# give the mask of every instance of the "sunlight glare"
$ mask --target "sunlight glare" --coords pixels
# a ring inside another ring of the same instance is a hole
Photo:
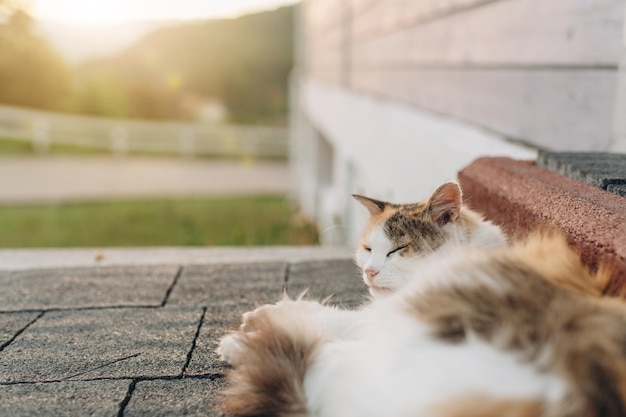
[[[93,0],[77,2],[72,0],[58,0],[56,1],[36,2],[33,8],[36,15],[44,16],[48,19],[67,23],[93,25],[119,23],[132,20],[136,18],[133,13],[133,9],[137,9],[137,2],[131,2],[123,3],[104,0]],[[149,8],[149,5],[144,3],[144,8]]]
[[[296,0],[183,0],[171,1],[149,0],[90,0],[86,1],[66,0],[29,0],[30,10],[36,18],[74,24],[87,25],[94,25],[115,24],[143,20],[163,20],[196,19],[226,17],[233,17],[243,12],[292,3]]]

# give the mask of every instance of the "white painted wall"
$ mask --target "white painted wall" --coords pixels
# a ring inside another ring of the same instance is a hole
[[[412,104],[425,110],[448,115],[545,149],[565,151],[608,151],[612,146],[616,88],[622,45],[626,0],[341,0],[308,0],[303,2],[306,52],[306,63],[300,67],[311,77],[325,82],[347,85],[350,89],[370,95]]]
[[[535,159],[535,150],[504,140],[506,135],[545,149],[569,151],[626,151],[626,39],[619,39],[624,31],[626,0],[419,0],[306,0],[295,19],[300,30],[297,66],[303,75],[294,78],[293,89],[298,90],[292,103],[291,153],[294,178],[294,195],[304,213],[320,225],[322,243],[355,243],[366,213],[350,196],[353,192],[395,202],[414,202],[426,198],[439,184],[456,178],[457,172],[481,156],[508,156],[518,159]],[[331,181],[322,181],[324,169],[333,171]],[[330,161],[320,162],[322,153],[330,156]]]
[[[457,172],[480,156],[508,156],[518,159],[535,159],[536,151],[506,141],[501,137],[481,129],[401,103],[377,99],[336,86],[305,78],[299,82],[298,128],[292,131],[292,172],[296,178],[294,191],[304,213],[317,220],[323,244],[355,244],[366,216],[365,210],[350,197],[354,193],[364,194],[371,197],[399,203],[414,202],[427,198],[434,189],[443,182],[456,179]],[[332,183],[321,187],[317,184],[317,147],[321,137],[334,147]]]

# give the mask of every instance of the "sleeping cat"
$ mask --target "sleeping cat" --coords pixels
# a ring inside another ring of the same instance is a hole
[[[439,186],[427,201],[413,204],[395,204],[357,195],[352,196],[368,209],[370,217],[356,252],[356,263],[361,268],[363,280],[368,286],[371,295],[375,298],[388,295],[401,288],[416,275],[416,271],[440,256],[450,256],[461,248],[468,247],[486,248],[507,246],[507,240],[501,229],[462,204],[462,191],[456,182],[449,182]],[[320,318],[330,312],[331,319],[325,321],[327,337],[351,335],[354,330],[353,321],[354,312],[349,310],[339,312],[330,308],[316,312]],[[227,353],[226,360],[230,363],[235,360]],[[226,352],[236,352],[237,347],[233,346]]]
[[[459,249],[454,253],[434,257],[401,288],[357,311],[348,312],[311,301],[287,299],[245,314],[241,329],[225,337],[220,344],[221,354],[235,367],[228,375],[229,387],[225,393],[223,408],[226,412],[241,415],[341,417],[345,416],[434,417],[617,417],[626,415],[626,307],[622,301],[601,297],[601,289],[610,281],[607,272],[589,273],[561,236],[542,236],[508,248],[488,249]],[[337,321],[350,324],[348,332],[334,326]]]
[[[356,253],[356,263],[361,268],[363,280],[369,287],[370,294],[374,297],[386,295],[405,285],[410,276],[434,254],[450,253],[460,247],[505,247],[508,241],[500,228],[488,221],[462,204],[461,190],[458,184],[450,182],[439,187],[426,202],[411,204],[393,204],[358,195],[353,196],[367,208],[370,214],[369,220]]]

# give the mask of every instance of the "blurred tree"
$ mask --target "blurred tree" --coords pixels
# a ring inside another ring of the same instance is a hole
[[[284,120],[286,113],[288,74],[292,67],[292,7],[284,7],[276,10],[244,16],[239,18],[182,24],[164,28],[151,33],[113,59],[94,61],[81,68],[82,78],[90,78],[89,74],[104,68],[123,84],[131,115],[135,117],[156,118],[182,118],[181,105],[182,98],[190,94],[220,100],[227,106],[231,120],[237,122],[271,123]]]
[[[60,108],[65,101],[70,90],[70,80],[68,71],[64,62],[45,41],[34,33],[32,18],[15,4],[6,0],[0,0],[0,102],[8,104],[54,109]]]
[[[70,72],[63,61],[42,38],[36,35],[31,17],[19,8],[18,0],[0,0],[0,103],[64,110],[103,116],[154,118],[158,119],[187,117],[189,113],[184,104],[190,102],[189,97],[196,103],[221,101],[227,108],[231,121],[249,123],[270,123],[284,121],[286,114],[287,92],[287,78],[292,66],[292,6],[233,19],[215,20],[174,25],[153,32],[116,56],[86,63]]]
[[[292,7],[279,9],[274,12],[245,16],[234,22],[224,53],[228,67],[221,82],[221,95],[235,121],[244,122],[251,122],[279,117],[286,113],[287,101],[287,85],[289,72],[292,67]]]
[[[75,112],[98,116],[121,117],[127,117],[131,115],[131,110],[128,104],[128,95],[119,79],[113,74],[105,69],[98,71],[93,71],[85,78],[77,81],[73,97],[68,110]]]

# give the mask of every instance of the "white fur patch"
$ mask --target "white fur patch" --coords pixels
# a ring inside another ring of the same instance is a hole
[[[309,412],[317,417],[368,416],[390,416],[399,417],[428,416],[433,405],[467,394],[481,394],[507,399],[560,399],[566,388],[565,383],[555,376],[544,374],[523,363],[513,355],[502,352],[485,343],[474,339],[458,345],[452,345],[432,340],[426,333],[419,330],[419,324],[407,327],[405,322],[402,326],[387,325],[388,331],[380,332],[356,341],[339,341],[323,345],[305,377],[305,390],[307,394]]]
[[[387,256],[394,248],[392,243],[385,233],[382,226],[375,227],[366,237],[364,243],[372,250],[368,251],[361,247],[356,251],[356,263],[361,268],[363,281],[368,285],[371,295],[376,298],[384,298],[415,281],[424,283],[424,276],[428,276],[427,269],[431,267],[437,268],[446,264],[446,258],[451,262],[465,248],[491,248],[506,247],[507,240],[500,228],[487,221],[482,220],[478,214],[466,210],[465,216],[471,216],[478,226],[471,230],[461,225],[454,223],[447,224],[442,229],[447,237],[445,243],[432,253],[418,254],[411,256],[401,256],[398,252]],[[379,272],[372,280],[368,279],[365,269],[372,269]],[[452,275],[449,280],[455,280]],[[486,281],[491,281],[487,276]]]
[[[423,260],[419,269],[415,268],[403,294],[422,293],[432,288],[458,286],[465,286],[478,284],[486,286],[498,294],[502,294],[511,289],[507,282],[479,269],[470,267],[473,262],[479,262],[487,255],[475,249],[468,250],[461,247],[452,247],[445,251],[439,252]],[[471,273],[467,271],[471,268]]]
[[[244,359],[243,354],[245,350],[240,340],[240,335],[237,333],[231,333],[221,338],[219,345],[216,351],[220,358],[222,360],[232,366],[238,366]]]

